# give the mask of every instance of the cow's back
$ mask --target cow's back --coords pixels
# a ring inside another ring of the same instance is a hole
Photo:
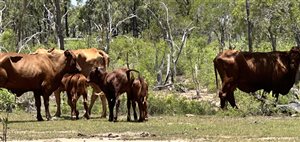
[[[63,78],[61,82],[63,86],[64,90],[72,94],[85,92],[87,86],[87,82],[86,78],[83,74],[77,73],[75,74],[66,74]]]
[[[92,69],[94,67],[101,67],[106,68],[108,63],[106,63],[107,61],[108,55],[105,57],[99,53],[101,52],[95,48],[90,48],[88,49],[82,49],[72,50],[77,57],[77,61],[82,68],[82,73],[87,77],[89,73]]]

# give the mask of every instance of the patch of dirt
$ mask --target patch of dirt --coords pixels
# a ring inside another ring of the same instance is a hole
[[[88,134],[78,133],[77,136],[79,138],[62,138],[48,139],[30,140],[14,140],[10,142],[23,142],[27,141],[34,142],[84,142],[89,141],[87,142],[106,141],[127,141],[131,140],[138,141],[154,141],[150,139],[152,139],[155,137],[157,137],[156,134],[151,134],[148,132],[127,132],[123,133],[107,133],[96,135],[86,135]]]

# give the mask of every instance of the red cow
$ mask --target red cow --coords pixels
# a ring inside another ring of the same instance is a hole
[[[9,53],[0,55],[0,87],[5,88],[16,94],[17,96],[21,96],[25,92],[30,91],[34,91],[35,103],[37,110],[37,120],[42,121],[43,119],[40,112],[41,102],[40,96],[43,96],[46,115],[48,121],[51,117],[49,110],[49,97],[53,91],[57,89],[61,80],[64,74],[74,72],[80,70],[80,68],[76,61],[76,58],[73,52],[67,50],[62,54],[53,54],[50,56],[39,54],[30,54],[32,55],[25,54]]]
[[[297,74],[300,61],[300,49],[297,47],[293,47],[290,51],[280,52],[281,51],[268,52],[264,53],[260,52],[242,52],[235,50],[227,50],[218,54],[213,61],[215,70],[216,80],[217,82],[217,72],[219,73],[222,81],[222,87],[219,93],[221,109],[225,107],[225,102],[228,100],[232,107],[236,107],[234,96],[234,90],[237,88],[244,92],[250,93],[262,89],[267,92],[272,91],[278,98],[278,94],[287,94],[293,85],[295,81],[296,74]],[[218,82],[217,87],[218,89]]]

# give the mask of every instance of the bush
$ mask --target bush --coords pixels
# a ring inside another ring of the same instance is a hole
[[[9,91],[5,89],[1,89],[0,92],[1,96],[0,94],[0,111],[7,111],[7,109],[11,110],[12,106],[15,105],[15,96],[9,92]]]
[[[150,95],[149,93],[148,103],[149,101],[148,111],[150,115],[156,115],[165,114],[169,115],[178,114],[188,114],[207,115],[212,115],[216,113],[215,107],[213,104],[204,101],[190,100],[184,97],[181,97],[177,95],[169,94],[164,94],[159,96],[151,93]]]
[[[16,43],[16,36],[12,29],[6,29],[3,33],[1,37],[1,41],[0,39],[1,45],[5,48],[3,49],[7,51],[14,52],[15,50],[15,48],[17,44]]]

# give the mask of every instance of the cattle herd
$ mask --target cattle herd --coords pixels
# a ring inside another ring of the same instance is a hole
[[[126,92],[127,96],[127,108],[128,110],[127,121],[131,121],[130,110],[132,105],[135,121],[144,121],[148,119],[147,103],[148,85],[144,78],[141,76],[139,71],[133,69],[121,68],[108,72],[107,68],[109,64],[109,56],[104,52],[95,48],[86,49],[68,50],[64,51],[53,48],[49,50],[43,49],[39,49],[35,52],[30,54],[8,53],[0,53],[0,87],[5,88],[20,97],[24,92],[33,91],[37,110],[37,120],[42,122],[41,107],[41,96],[43,99],[47,121],[51,119],[49,108],[49,98],[52,93],[55,94],[57,109],[55,116],[60,117],[61,113],[60,106],[60,95],[63,90],[67,92],[68,103],[71,108],[71,119],[79,119],[79,112],[76,108],[77,101],[82,95],[85,112],[83,116],[88,119],[90,118],[91,109],[96,99],[100,96],[102,103],[102,113],[101,117],[106,117],[106,106],[108,101],[109,113],[109,121],[117,121],[120,102],[120,95]],[[226,108],[226,102],[228,101],[232,107],[237,108],[234,96],[234,92],[236,88],[248,93],[253,93],[261,89],[267,92],[272,92],[277,99],[279,94],[286,95],[297,80],[299,70],[300,58],[300,47],[294,47],[289,51],[257,52],[244,52],[236,50],[226,50],[218,54],[213,61],[217,88],[218,88],[218,72],[222,82],[222,86],[219,92],[220,104],[221,108]],[[90,107],[88,104],[87,86],[92,86],[93,91],[91,98]],[[138,105],[139,111],[139,119],[136,111],[136,104]]]
[[[43,119],[41,113],[41,97],[43,97],[46,116],[47,120],[52,119],[49,110],[49,98],[52,93],[54,93],[56,98],[57,108],[55,116],[61,116],[60,103],[60,94],[62,90],[67,92],[68,103],[71,108],[71,118],[75,119],[79,119],[79,112],[76,108],[76,104],[79,97],[83,95],[83,103],[85,111],[84,117],[88,119],[90,118],[91,109],[96,99],[100,96],[103,110],[102,117],[106,117],[106,101],[108,101],[109,110],[109,121],[117,121],[118,110],[119,106],[119,97],[123,92],[127,92],[127,102],[129,109],[132,104],[134,112],[134,120],[143,121],[147,120],[147,102],[148,86],[146,82],[137,70],[124,68],[113,71],[109,73],[106,70],[109,64],[109,56],[104,52],[95,48],[62,51],[63,50],[52,49],[48,50],[44,49],[39,49],[30,54],[8,53],[0,53],[0,87],[5,88],[18,96],[20,96],[27,91],[31,91],[34,93],[35,103],[37,111],[37,120],[42,121]],[[91,97],[91,103],[88,107],[87,90],[87,86],[91,86],[93,90]],[[136,110],[136,102],[138,104],[140,115],[138,120]],[[116,109],[116,114],[114,118],[113,112],[114,106]],[[137,72],[138,76],[136,79],[133,72]],[[130,121],[130,113],[128,113],[128,120]],[[102,91],[105,93],[100,93]]]

